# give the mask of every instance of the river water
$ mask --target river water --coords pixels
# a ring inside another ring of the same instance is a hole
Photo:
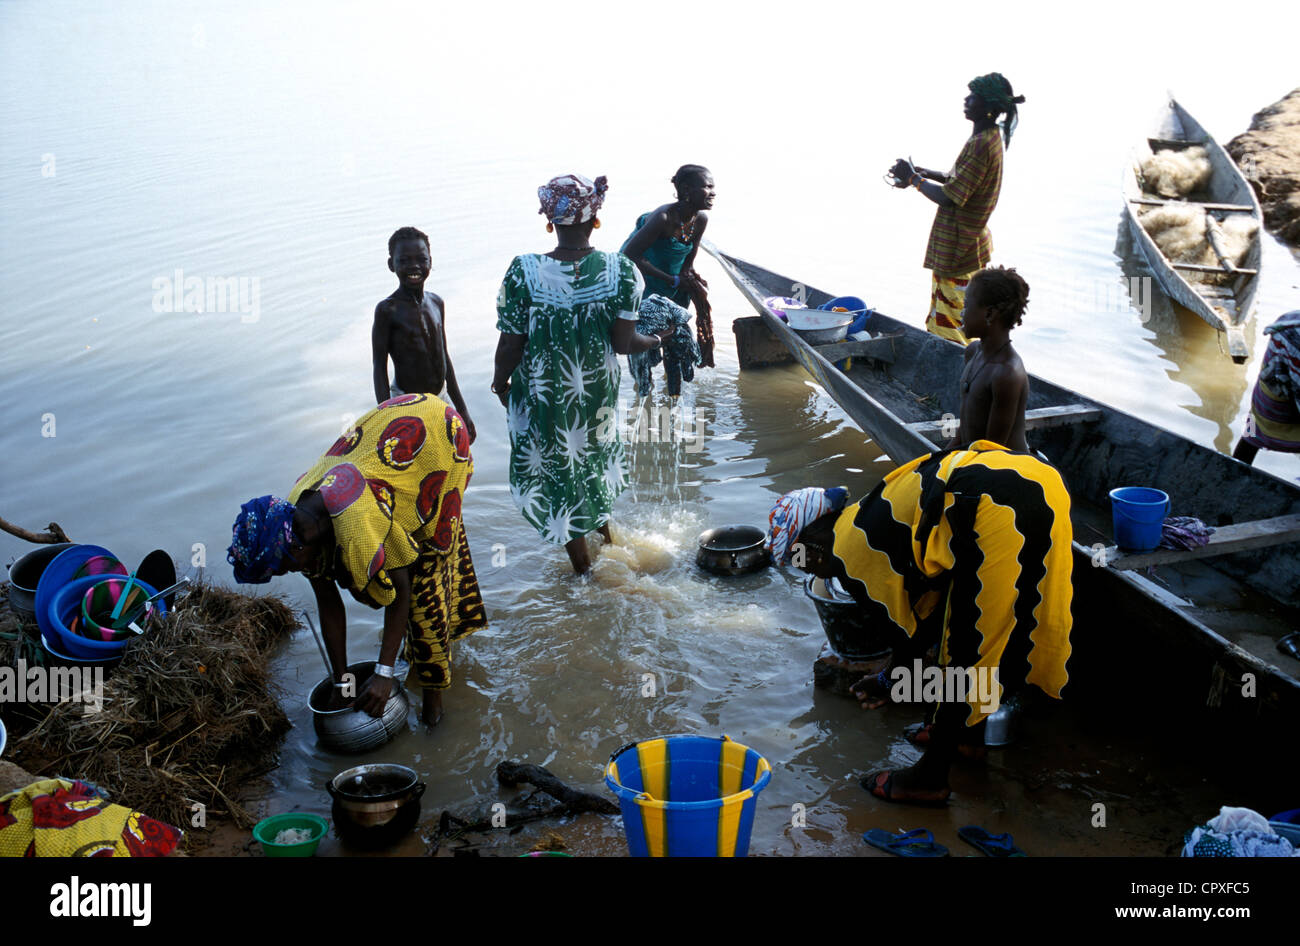
[[[1030,6],[994,9],[947,52],[923,31],[888,27],[877,15],[816,5],[659,6],[653,23],[617,6],[578,21],[553,18],[545,7],[480,5],[454,12],[385,6],[135,3],[119,6],[51,2],[0,6],[0,284],[4,289],[0,382],[3,515],[34,528],[56,519],[77,539],[105,544],[132,562],[159,545],[223,583],[230,522],[246,498],[281,493],[372,402],[368,334],[374,304],[394,288],[385,264],[388,233],[409,223],[430,234],[435,265],[428,287],[446,298],[451,353],[479,433],[465,518],[492,626],[459,648],[445,722],[431,733],[416,728],[369,758],[410,763],[429,783],[425,812],[479,813],[501,797],[492,770],[503,758],[540,762],[574,783],[596,786],[609,752],[634,739],[676,732],[725,733],[762,751],[776,769],[754,832],[754,853],[861,853],[864,828],[981,823],[1057,852],[1157,853],[1228,799],[1183,763],[1067,715],[1068,754],[1055,734],[1000,753],[985,772],[958,774],[951,813],[914,815],[868,800],[851,776],[873,763],[908,761],[901,709],[871,714],[813,687],[810,668],[824,637],[794,575],[775,571],[731,581],[703,577],[691,564],[697,533],[725,523],[761,524],[778,494],[801,485],[842,483],[861,494],[889,469],[875,448],[798,368],[739,373],[729,321],[751,311],[711,259],[698,266],[712,285],[719,365],[688,386],[680,406],[704,424],[700,442],[631,444],[634,486],[616,505],[616,541],[584,580],[520,518],[509,497],[504,413],[489,392],[497,286],[513,254],[549,248],[533,192],[554,173],[608,174],[611,186],[596,244],[616,249],[638,214],[672,198],[668,178],[681,162],[709,164],[720,192],[707,234],[724,250],[923,325],[930,275],[920,267],[933,205],[879,180],[897,155],[947,168],[969,131],[960,111],[970,77],[997,68],[1026,96],[993,223],[996,262],[1017,266],[1031,285],[1030,308],[1015,340],[1031,371],[1227,452],[1240,433],[1268,322],[1296,304],[1300,268],[1290,251],[1266,236],[1251,362],[1234,367],[1203,322],[1167,307],[1146,320],[1128,298],[1118,182],[1128,153],[1170,90],[1223,142],[1293,85],[1279,29],[1226,81],[1205,63],[1197,21],[1216,7],[1185,4],[1186,19],[1161,24],[1163,54],[1133,57],[1126,36],[1149,28],[1131,4],[1063,16]],[[303,699],[322,671],[311,638],[301,633],[276,662],[295,729],[266,791],[267,808],[326,808],[323,780],[349,762],[317,750]],[[623,851],[618,825],[592,817],[562,828],[572,851]],[[180,287],[190,278],[234,281],[222,311],[186,312]],[[381,614],[349,606],[353,659],[374,654]],[[1128,806],[1129,822],[1110,833],[1088,829],[1097,798]],[[1138,805],[1143,770],[1154,763],[1177,793]],[[1300,475],[1296,457],[1261,455],[1258,465],[1291,479]],[[311,594],[300,578],[269,586],[306,606]],[[0,535],[6,562],[25,547]]]

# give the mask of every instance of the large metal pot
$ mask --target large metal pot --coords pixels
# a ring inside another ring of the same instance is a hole
[[[697,566],[716,575],[734,576],[758,571],[770,563],[770,554],[764,546],[766,534],[759,528],[743,525],[732,525],[709,530],[700,535],[696,560]]]
[[[805,595],[813,602],[832,650],[836,655],[851,661],[867,660],[884,655],[892,649],[894,633],[893,627],[874,627],[864,618],[861,608],[853,597],[835,585],[829,588],[823,579],[809,574],[804,583]]]
[[[35,606],[36,591],[41,577],[49,563],[62,552],[71,547],[75,543],[57,543],[41,546],[26,553],[17,559],[9,568],[10,586],[8,592],[9,608],[25,623],[36,623]]]
[[[393,693],[379,718],[349,707],[337,710],[326,710],[318,707],[327,707],[334,680],[327,676],[312,691],[309,700],[315,730],[320,743],[328,748],[343,753],[359,753],[381,747],[405,730],[411,702],[401,681],[395,681]],[[373,672],[376,660],[353,663],[346,669],[355,676],[358,693]]]
[[[341,838],[353,846],[369,849],[386,847],[396,842],[413,828],[418,821],[421,808],[420,799],[426,788],[412,768],[395,764],[368,764],[351,768],[337,774],[325,785],[333,800],[332,813],[334,822]]]

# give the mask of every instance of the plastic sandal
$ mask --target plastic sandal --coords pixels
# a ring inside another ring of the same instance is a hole
[[[1028,855],[1016,846],[1010,833],[992,835],[980,826],[968,825],[959,829],[958,833],[961,838],[977,848],[986,855],[992,857],[1023,857]]]
[[[941,857],[950,856],[947,848],[934,842],[932,833],[928,829],[920,828],[899,834],[893,834],[878,828],[873,828],[862,835],[863,839],[867,844],[900,857]]]

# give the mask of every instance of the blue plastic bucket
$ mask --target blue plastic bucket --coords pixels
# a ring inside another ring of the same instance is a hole
[[[1166,493],[1158,489],[1143,487],[1122,487],[1111,490],[1109,494],[1112,504],[1114,536],[1117,545],[1123,550],[1143,552],[1154,550],[1161,542],[1162,524],[1170,509],[1170,500]]]
[[[609,788],[618,795],[631,856],[636,857],[726,857],[747,855],[758,795],[769,783],[772,774],[768,762],[756,751],[728,738],[676,735],[629,744],[614,752],[607,765],[604,777]]]

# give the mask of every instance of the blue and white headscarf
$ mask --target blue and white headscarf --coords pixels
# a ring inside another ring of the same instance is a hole
[[[242,584],[267,582],[280,571],[293,537],[292,525],[295,508],[290,502],[267,494],[241,505],[241,512],[232,527],[232,545],[228,548],[227,560],[234,567],[235,580]]]
[[[844,509],[848,495],[846,487],[835,487],[828,489],[808,487],[785,494],[774,506],[769,517],[770,528],[766,546],[769,550],[774,564],[780,565],[789,564],[791,548],[804,528],[809,524],[824,515]]]

